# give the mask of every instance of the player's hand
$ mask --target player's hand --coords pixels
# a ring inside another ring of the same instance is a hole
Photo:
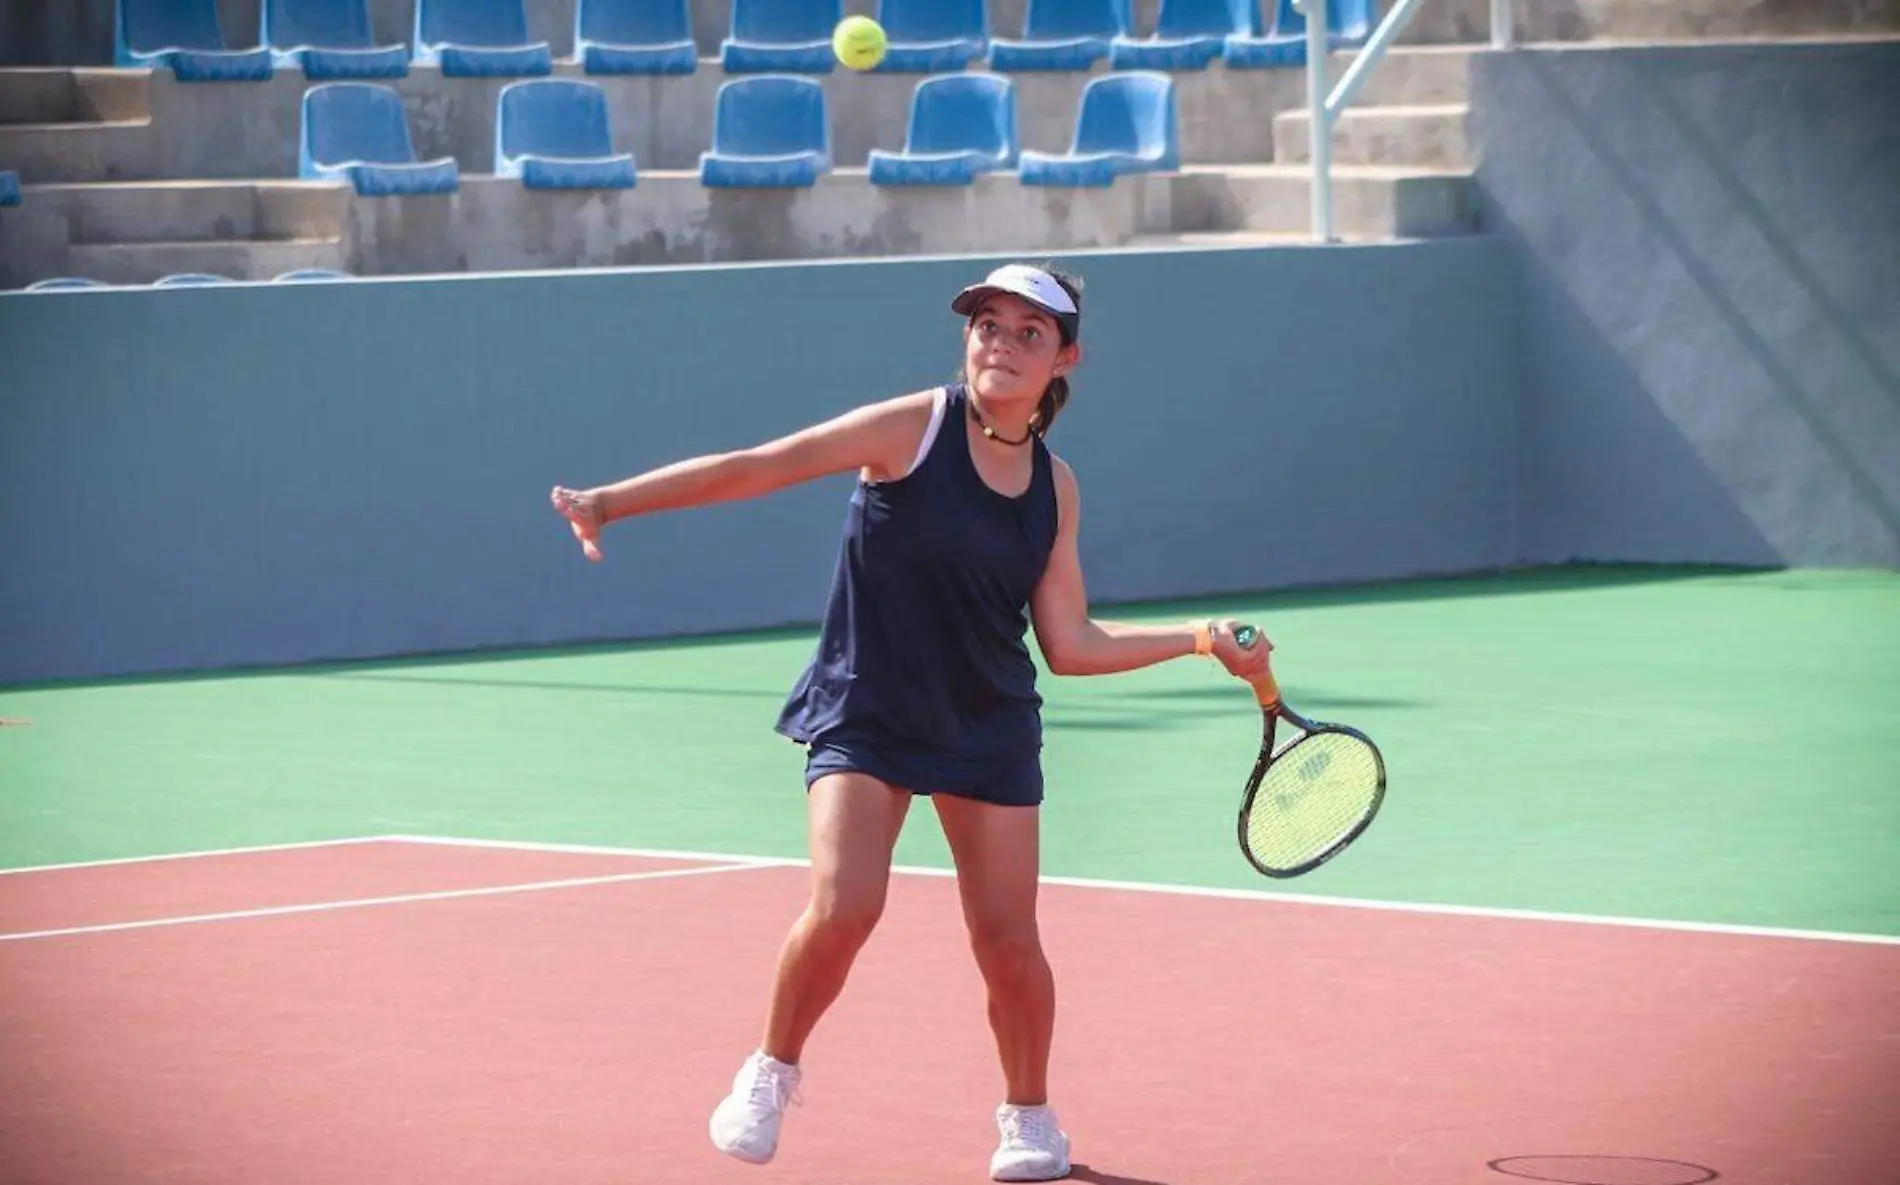
[[[598,540],[603,521],[599,495],[592,491],[577,491],[556,485],[551,492],[551,501],[557,511],[566,519],[589,561],[599,562],[602,558]]]
[[[1236,639],[1236,632],[1244,623],[1230,618],[1212,622],[1213,654],[1233,676],[1252,682],[1268,673],[1268,658],[1273,645],[1263,632],[1256,629],[1256,637],[1251,647],[1243,649]]]

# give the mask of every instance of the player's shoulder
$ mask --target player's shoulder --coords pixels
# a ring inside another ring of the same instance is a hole
[[[887,406],[911,409],[921,408],[928,409],[948,391],[944,386],[940,385],[905,392],[882,401]]]
[[[873,433],[880,439],[894,440],[899,437],[921,432],[931,416],[939,389],[925,389],[887,397],[875,398],[858,404],[840,414],[834,422],[841,427],[848,425],[855,431]]]
[[[1059,521],[1066,523],[1073,521],[1076,517],[1080,501],[1079,482],[1072,465],[1052,451],[1048,451],[1048,455]]]
[[[1072,495],[1079,491],[1079,482],[1073,466],[1053,450],[1049,450],[1048,454],[1053,478],[1059,491]]]
[[[916,428],[920,430],[933,414],[936,403],[943,393],[943,388],[938,387],[912,391],[863,403],[852,413],[858,418],[872,423],[900,429]]]
[[[883,481],[908,473],[932,419],[942,388],[928,388],[863,403],[845,417],[856,423],[855,431],[863,443],[866,458],[863,468],[866,480]]]

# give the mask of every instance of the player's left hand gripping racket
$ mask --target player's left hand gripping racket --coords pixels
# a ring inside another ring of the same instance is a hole
[[[1269,877],[1288,878],[1308,873],[1333,858],[1365,832],[1383,803],[1387,775],[1380,750],[1364,733],[1344,725],[1312,722],[1287,708],[1270,671],[1253,684],[1263,715],[1263,738],[1259,756],[1245,790],[1238,817],[1238,840],[1243,853],[1255,869]],[[1276,725],[1283,718],[1301,734],[1275,751]],[[1244,650],[1257,644],[1259,633],[1253,626],[1241,626],[1235,637]]]

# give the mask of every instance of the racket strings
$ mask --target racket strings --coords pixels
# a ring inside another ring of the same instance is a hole
[[[1244,833],[1250,854],[1264,866],[1279,869],[1294,869],[1324,854],[1359,825],[1376,804],[1380,790],[1381,768],[1375,751],[1359,738],[1337,733],[1318,733],[1304,737],[1282,751],[1266,771],[1250,805]]]

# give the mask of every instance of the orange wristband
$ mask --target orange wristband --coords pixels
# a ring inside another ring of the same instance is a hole
[[[1195,637],[1194,654],[1203,656],[1210,655],[1213,649],[1213,644],[1210,624],[1206,622],[1201,622],[1194,625]]]

